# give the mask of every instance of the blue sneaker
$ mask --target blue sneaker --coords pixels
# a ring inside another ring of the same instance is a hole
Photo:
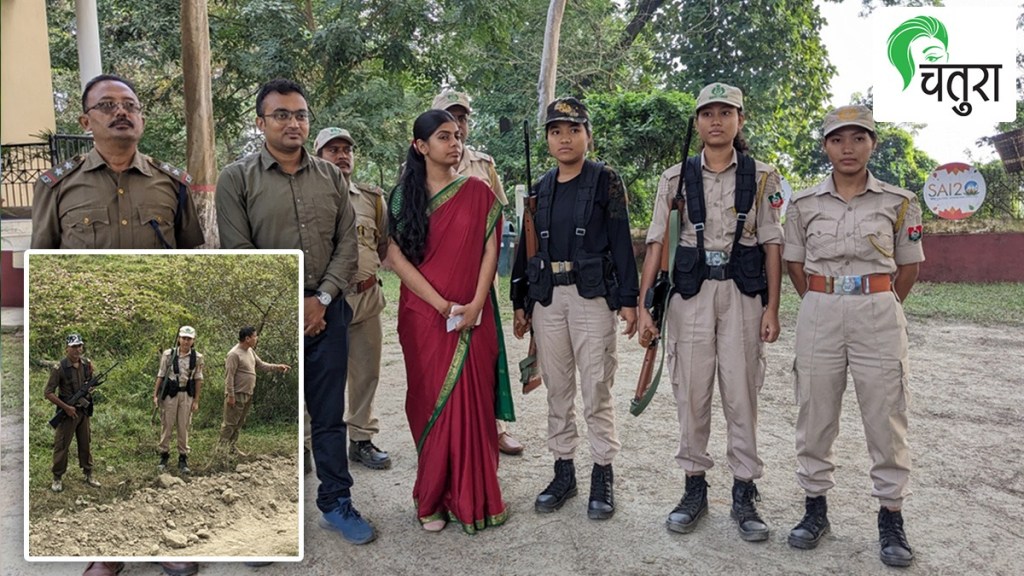
[[[340,533],[347,542],[359,545],[368,543],[376,539],[376,532],[372,525],[360,515],[353,505],[350,497],[338,498],[339,506],[332,511],[324,513],[318,521],[319,526],[325,529],[334,530]]]

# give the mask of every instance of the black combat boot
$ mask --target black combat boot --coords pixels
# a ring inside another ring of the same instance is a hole
[[[192,472],[188,466],[187,459],[187,454],[179,454],[178,465],[179,472],[183,475],[187,475]]]
[[[756,508],[755,502],[761,500],[754,482],[735,479],[732,491],[733,500],[731,513],[731,517],[737,521],[739,534],[744,541],[763,541],[769,539],[769,530],[766,524],[760,517]]]
[[[544,491],[538,496],[535,502],[535,511],[544,513],[553,512],[561,507],[568,498],[576,496],[577,492],[574,463],[572,459],[559,459],[554,463],[555,477]]]
[[[669,530],[680,533],[689,533],[695,528],[699,519],[706,513],[708,508],[707,493],[708,485],[703,475],[686,476],[685,492],[679,503],[670,514],[666,523]]]
[[[169,453],[164,452],[160,454],[160,459],[158,467],[158,472],[164,472],[168,464],[169,458]]]
[[[371,469],[380,470],[389,469],[392,463],[388,453],[379,449],[369,440],[363,441],[350,441],[349,452],[349,458],[350,462],[358,462]]]
[[[598,520],[611,518],[615,512],[613,490],[613,472],[611,464],[601,466],[594,464],[592,469],[590,498],[588,508],[588,518]]]
[[[911,565],[914,557],[912,550],[907,541],[903,526],[903,519],[900,511],[892,511],[882,506],[878,513],[878,521],[880,548],[880,560],[888,566],[897,567],[907,567]]]
[[[830,524],[827,518],[827,503],[825,495],[817,497],[805,497],[805,515],[798,525],[789,533],[788,542],[792,547],[803,549],[814,549],[824,535],[830,531]]]

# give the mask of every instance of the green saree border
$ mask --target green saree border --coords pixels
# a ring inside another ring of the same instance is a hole
[[[443,410],[462,372],[468,353],[472,330],[460,332],[458,343],[432,414],[416,446],[418,455],[422,450],[423,446],[433,426]]]
[[[427,210],[428,217],[456,194],[464,183],[469,179],[465,176],[459,176],[445,187],[435,196],[429,199]]]

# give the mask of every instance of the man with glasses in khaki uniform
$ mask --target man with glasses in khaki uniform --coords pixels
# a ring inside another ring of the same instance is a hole
[[[123,249],[195,248],[205,242],[189,187],[193,179],[187,172],[141,153],[138,148],[145,122],[142,107],[130,82],[116,75],[100,75],[90,80],[82,91],[83,112],[78,119],[82,129],[93,136],[95,146],[86,154],[77,156],[43,174],[35,184],[32,215],[32,248]]]
[[[464,153],[457,170],[461,176],[474,176],[486,182],[503,206],[509,204],[495,166],[495,162],[493,158],[466,145],[470,130],[470,117],[472,113],[468,95],[454,90],[444,90],[434,98],[431,108],[448,111],[454,117],[460,129],[459,136],[464,145]],[[521,455],[525,447],[510,433],[506,422],[497,419],[499,451],[508,455]],[[496,290],[498,278],[496,273],[495,280]]]
[[[831,175],[816,186],[795,194],[787,211],[785,225],[787,243],[783,253],[793,285],[802,298],[796,333],[795,394],[799,408],[796,426],[797,481],[806,494],[804,518],[789,534],[788,544],[799,549],[814,549],[830,528],[825,494],[834,486],[835,455],[832,446],[838,434],[842,399],[847,383],[847,368],[852,375],[871,460],[872,495],[879,500],[878,523],[881,561],[888,566],[910,566],[914,557],[904,532],[901,508],[906,495],[911,462],[907,439],[908,365],[907,323],[902,306],[918,276],[919,263],[924,260],[920,204],[914,193],[877,180],[866,167],[878,141],[871,109],[859,106],[844,106],[827,113],[823,123],[823,146],[834,168]]]

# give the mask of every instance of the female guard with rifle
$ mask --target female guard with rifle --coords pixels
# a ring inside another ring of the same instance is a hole
[[[647,250],[641,285],[644,293],[653,286],[663,248],[676,245],[671,295],[664,323],[665,334],[660,334],[647,309],[640,310],[639,327],[642,343],[663,335],[680,426],[680,441],[676,460],[686,474],[685,494],[666,521],[669,530],[685,534],[693,530],[708,508],[706,473],[714,464],[707,452],[714,378],[717,371],[728,436],[727,459],[734,478],[732,516],[737,522],[741,539],[761,542],[769,537],[768,527],[759,516],[754,503],[758,496],[754,481],[762,475],[763,464],[756,447],[757,396],[764,379],[763,343],[775,341],[779,334],[778,310],[781,270],[780,179],[775,169],[750,157],[740,131],[744,123],[742,93],[737,88],[716,82],[705,87],[697,98],[696,125],[703,144],[703,152],[663,172],[647,237]],[[680,216],[679,237],[665,239],[670,205],[674,202]]]
[[[575,420],[576,373],[578,368],[593,465],[588,513],[590,519],[608,519],[614,514],[612,461],[621,447],[616,434],[611,393],[616,367],[616,310],[625,322],[624,334],[631,336],[635,333],[638,281],[632,249],[625,187],[619,175],[608,166],[585,159],[592,139],[587,108],[575,98],[561,98],[549,104],[545,123],[549,152],[558,162],[557,167],[547,172],[535,186],[537,193],[536,229],[538,236],[538,252],[526,261],[526,238],[521,238],[513,274],[512,300],[515,311],[515,336],[522,338],[532,324],[548,399],[548,446],[556,458],[554,479],[535,501],[537,512],[554,512],[577,492],[573,457],[579,441]]]

